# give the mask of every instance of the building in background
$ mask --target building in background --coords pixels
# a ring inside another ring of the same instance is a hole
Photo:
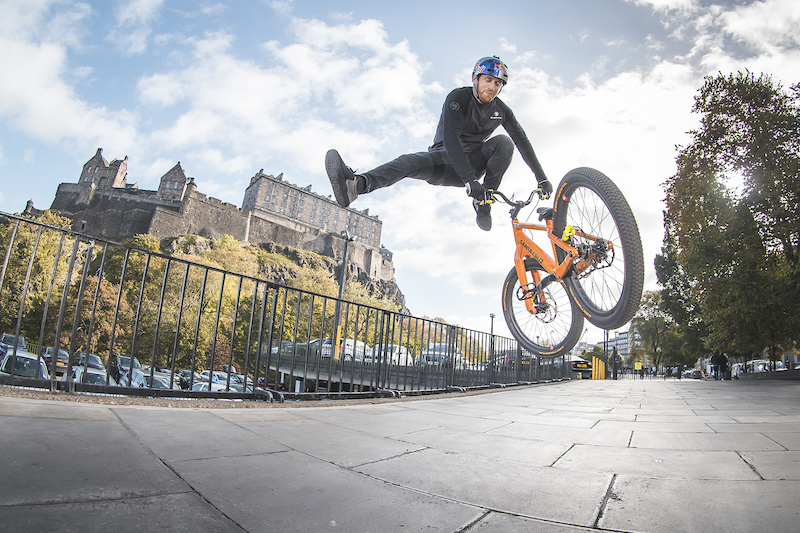
[[[119,240],[139,234],[149,234],[162,239],[185,235],[197,235],[208,238],[230,235],[240,241],[258,245],[272,243],[310,251],[338,259],[342,258],[345,240],[350,239],[349,261],[375,281],[394,281],[394,271],[391,252],[380,245],[382,222],[366,210],[362,211],[340,207],[332,198],[313,193],[310,186],[303,188],[285,181],[282,174],[275,177],[260,171],[253,176],[245,192],[241,208],[198,192],[195,179],[187,175],[179,162],[160,178],[158,190],[145,190],[128,182],[127,157],[108,162],[99,147],[96,154],[84,164],[77,182],[59,184],[51,208],[71,219],[75,231],[106,240]],[[29,201],[26,212],[38,212]]]

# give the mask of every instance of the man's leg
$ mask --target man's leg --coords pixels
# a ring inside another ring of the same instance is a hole
[[[489,139],[484,143],[479,151],[470,154],[469,160],[474,169],[481,171],[485,171],[484,186],[488,189],[497,190],[501,182],[503,176],[510,164],[512,159],[514,148],[513,142],[507,135],[499,135]]]
[[[402,155],[391,161],[360,175],[364,179],[363,190],[358,190],[365,193],[390,186],[407,177],[427,181],[434,184],[446,171],[448,166],[452,167],[437,154],[429,152],[420,152]]]
[[[486,189],[498,190],[503,176],[510,164],[514,148],[513,140],[504,135],[499,135],[489,139],[482,145],[481,149],[469,155],[469,161],[479,174],[485,172],[483,184]],[[476,222],[481,229],[488,231],[492,228],[491,211],[491,204],[473,200],[473,206],[476,212]]]

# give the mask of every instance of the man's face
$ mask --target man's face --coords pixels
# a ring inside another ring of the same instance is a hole
[[[486,74],[477,76],[473,73],[473,91],[476,97],[483,103],[489,103],[497,96],[503,86],[503,82],[499,78]],[[477,86],[475,83],[477,78]]]

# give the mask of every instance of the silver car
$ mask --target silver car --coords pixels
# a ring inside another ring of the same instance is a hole
[[[13,366],[13,375],[18,377],[50,380],[49,374],[43,359],[36,355],[25,351],[17,350],[16,357],[10,352],[4,356],[0,369],[0,375],[11,376]]]

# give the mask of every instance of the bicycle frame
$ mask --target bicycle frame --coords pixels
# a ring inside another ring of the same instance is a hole
[[[533,292],[534,297],[524,298],[525,304],[528,311],[533,314],[537,313],[535,302],[544,303],[544,295],[541,289],[551,282],[561,282],[566,275],[574,268],[579,271],[589,265],[590,261],[580,258],[580,251],[568,242],[570,236],[575,235],[591,241],[597,241],[598,237],[570,227],[565,228],[564,234],[560,237],[554,234],[553,228],[552,211],[548,214],[542,215],[546,223],[526,223],[520,222],[517,216],[521,208],[529,204],[537,193],[541,195],[540,190],[535,190],[527,201],[512,202],[500,192],[492,192],[502,198],[505,202],[515,207],[511,212],[513,233],[516,246],[514,257],[515,268],[521,289],[527,292]],[[552,247],[552,256],[525,234],[525,230],[542,231],[546,233]],[[544,271],[553,276],[549,282],[544,283],[539,269],[530,271],[533,278],[533,283],[529,283],[525,261],[529,258],[536,262]],[[559,248],[565,252],[563,260],[559,262],[555,259]],[[532,285],[534,289],[523,289]],[[612,243],[608,243],[609,247],[613,247]]]

